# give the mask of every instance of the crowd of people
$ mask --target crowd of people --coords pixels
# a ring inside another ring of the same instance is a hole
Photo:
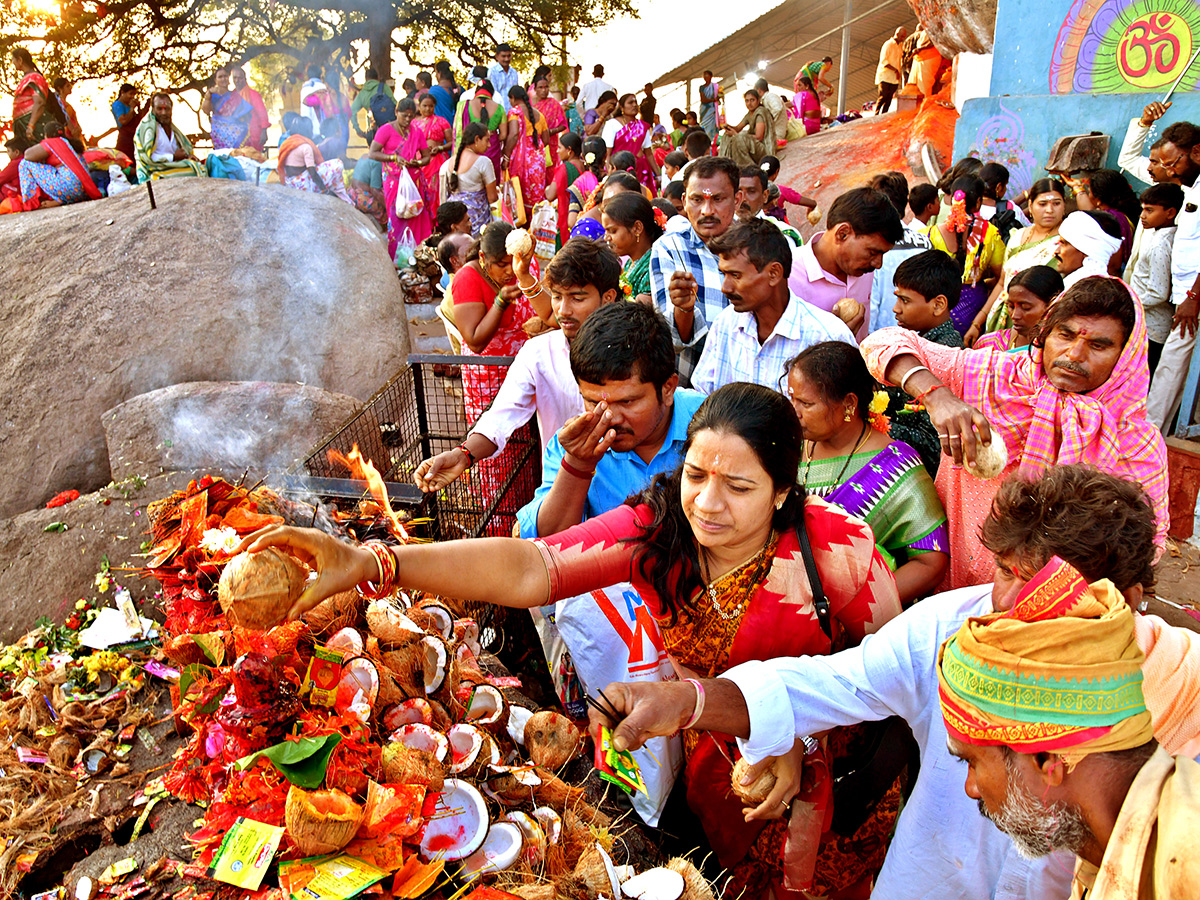
[[[933,186],[889,170],[836,197],[809,241],[788,225],[784,201],[812,209],[816,203],[778,184],[780,126],[809,128],[807,92],[827,90],[828,59],[802,68],[790,103],[762,85],[746,93],[747,116],[735,127],[721,122],[719,90],[707,72],[698,113],[672,110],[670,131],[658,123],[652,86],[621,95],[600,68],[564,102],[550,96],[549,71],[517,74],[506,44],[459,89],[448,66],[418,75],[403,97],[372,77],[350,104],[309,68],[277,164],[284,185],[334,194],[380,218],[392,250],[428,242],[446,271],[442,312],[463,355],[514,357],[501,381],[482,365],[461,367],[469,430],[459,446],[421,462],[413,479],[427,493],[463,478],[487,496],[502,480],[510,435],[533,417],[542,440],[542,481],[512,535],[430,545],[349,545],[313,530],[273,526],[247,540],[251,550],[280,545],[314,564],[319,573],[290,614],[357,584],[376,596],[400,585],[462,600],[531,609],[563,708],[582,719],[601,688],[615,706],[615,746],[632,750],[652,789],[631,801],[639,816],[685,846],[710,847],[728,897],[1050,898],[1187,897],[1200,876],[1187,843],[1198,830],[1200,647],[1193,634],[1138,611],[1166,542],[1168,478],[1164,436],[1178,407],[1200,309],[1200,127],[1174,121],[1143,158],[1146,133],[1170,108],[1154,102],[1130,126],[1119,165],[1150,188],[1137,195],[1120,170],[1094,171],[1079,189],[1050,177],[1008,200],[1008,171],[998,161],[962,158]],[[132,134],[139,178],[205,173],[161,93],[138,125],[137,96],[123,95],[113,115]],[[87,190],[69,137],[41,120],[43,78],[22,110],[20,175],[45,193]],[[233,71],[220,72],[204,101],[224,146],[253,144],[264,122]],[[370,112],[369,151],[346,182],[340,158],[354,111]],[[751,764],[743,785],[769,769],[775,778],[764,800],[747,803],[729,790],[737,757]],[[913,47],[893,84],[926,77],[927,48],[898,31],[890,42]],[[520,219],[531,219],[532,239],[509,241]]]

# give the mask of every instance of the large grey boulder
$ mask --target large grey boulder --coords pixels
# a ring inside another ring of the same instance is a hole
[[[248,467],[254,480],[271,471],[288,468],[353,415],[360,404],[356,398],[304,385],[257,382],[191,382],[162,388],[133,398],[102,414],[111,473],[114,480],[172,470],[203,470],[237,476]]]
[[[396,276],[383,240],[362,214],[338,199],[283,188],[212,179],[172,179],[155,185],[158,208],[151,211],[145,185],[109,199],[5,217],[0,233],[6,288],[0,311],[0,396],[4,397],[0,433],[0,516],[36,507],[61,489],[93,490],[111,480],[101,414],[130,398],[176,383],[202,381],[262,381],[303,383],[365,400],[404,364],[408,351],[407,323]]]

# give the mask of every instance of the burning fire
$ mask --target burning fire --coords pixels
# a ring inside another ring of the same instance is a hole
[[[379,471],[370,460],[365,459],[355,442],[348,456],[332,448],[327,453],[329,462],[346,466],[354,479],[365,481],[379,511],[385,519],[390,533],[403,543],[408,543],[410,539],[408,533],[397,514],[392,510],[384,481]]]

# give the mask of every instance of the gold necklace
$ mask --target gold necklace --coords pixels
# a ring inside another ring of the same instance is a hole
[[[717,579],[710,581],[707,571],[702,572],[702,578],[706,594],[713,609],[723,621],[732,621],[740,616],[745,605],[746,597],[741,597],[730,613],[726,613],[721,606],[714,585],[721,580],[753,563],[758,559],[760,566],[766,551],[775,535],[772,529],[764,546],[753,555]],[[709,569],[702,554],[701,563],[703,570]]]
[[[858,441],[850,453],[833,483],[833,487],[839,486],[853,456],[858,453],[867,440],[868,434],[868,423],[864,421]],[[804,487],[808,488],[808,480],[813,454],[815,450],[815,442],[810,442],[810,448],[805,463],[803,482]]]

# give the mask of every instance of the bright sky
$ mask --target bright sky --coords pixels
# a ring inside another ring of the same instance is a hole
[[[739,0],[737,17],[729,16],[730,5],[712,0],[697,0],[684,4],[662,0],[633,0],[642,13],[638,19],[618,18],[608,26],[570,43],[568,49],[569,60],[582,66],[581,80],[590,80],[592,67],[598,62],[606,67],[606,79],[621,91],[640,91],[644,84],[671,69],[735,31],[755,17],[778,5],[781,0]],[[109,106],[115,97],[116,83],[98,83],[93,81],[81,84],[71,98],[85,133],[96,136],[114,126]],[[675,88],[656,92],[661,114],[673,107],[684,105],[685,91],[682,84]],[[175,116],[183,128],[194,129],[195,117],[177,103]],[[736,122],[743,111],[737,92],[731,92],[727,115]],[[415,74],[415,69],[405,64],[394,69],[398,81]],[[274,117],[277,98],[266,97],[267,104]],[[693,87],[693,108],[699,102]],[[112,145],[115,134],[103,143]]]

